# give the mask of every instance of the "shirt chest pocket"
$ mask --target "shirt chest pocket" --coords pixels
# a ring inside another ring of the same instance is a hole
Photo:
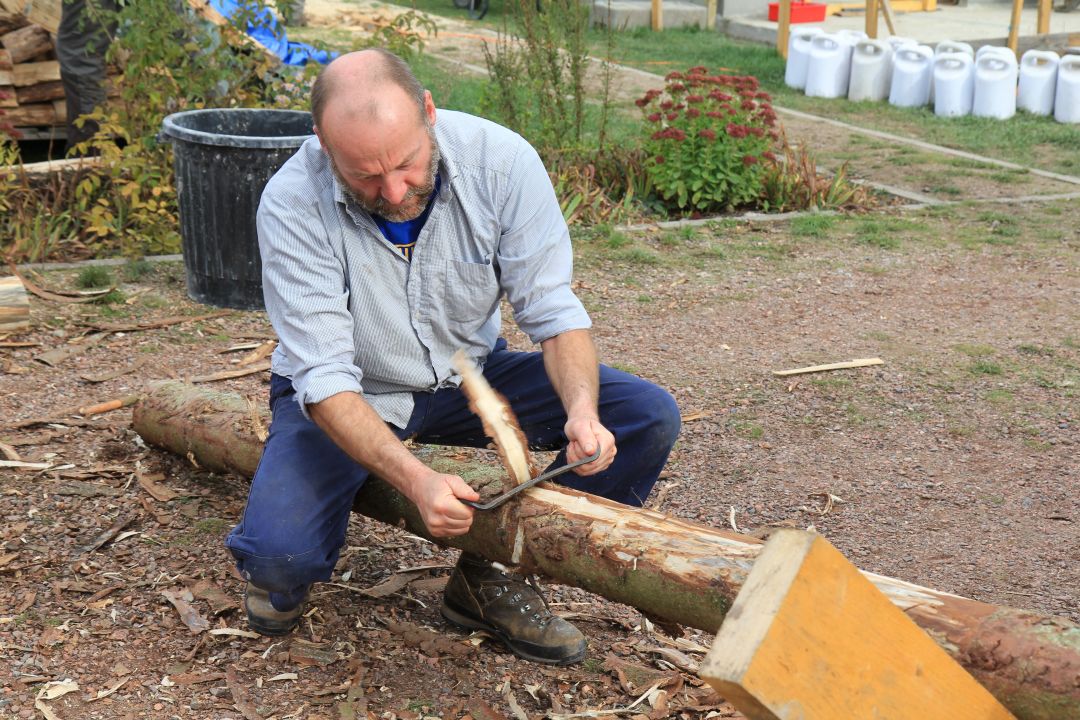
[[[485,320],[495,311],[500,295],[500,287],[494,265],[490,262],[484,263],[467,262],[453,259],[448,259],[444,268],[443,297],[445,312],[448,318],[455,321],[474,324]]]

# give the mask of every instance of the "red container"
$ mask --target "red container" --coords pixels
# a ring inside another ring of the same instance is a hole
[[[801,23],[824,22],[826,15],[826,11],[827,5],[822,3],[804,2],[791,2],[790,22],[793,24]],[[768,19],[771,21],[778,21],[780,2],[768,3]]]

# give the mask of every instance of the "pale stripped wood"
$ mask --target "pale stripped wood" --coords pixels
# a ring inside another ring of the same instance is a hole
[[[810,366],[793,369],[777,371],[773,371],[773,375],[778,376],[787,376],[820,372],[825,371],[856,368],[881,365],[885,362],[879,358],[867,358],[843,362]]]
[[[835,718],[889,718],[893,720],[923,720],[930,717],[1014,720],[1013,715],[819,534],[790,529],[777,532],[759,554],[700,669],[700,676],[751,720],[831,720]]]
[[[462,377],[462,389],[469,400],[469,406],[481,420],[486,433],[493,441],[514,484],[520,484],[533,477],[533,467],[525,438],[507,401],[494,391],[472,361],[460,349],[452,358],[452,365]]]

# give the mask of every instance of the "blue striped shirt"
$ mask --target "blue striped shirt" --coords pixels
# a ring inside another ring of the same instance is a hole
[[[449,360],[458,348],[481,364],[492,349],[501,329],[500,298],[505,296],[522,331],[537,343],[567,331],[591,327],[589,316],[571,289],[572,252],[569,234],[548,176],[536,151],[519,135],[481,118],[439,109],[435,129],[442,158],[439,171],[443,181],[409,261],[383,235],[370,215],[346,199],[316,138],[310,138],[267,184],[258,210],[257,223],[266,310],[279,338],[271,370],[291,379],[302,409],[343,391],[359,391],[385,421],[404,428],[413,410],[412,393],[460,384]]]

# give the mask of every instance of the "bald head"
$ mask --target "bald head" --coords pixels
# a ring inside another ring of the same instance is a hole
[[[415,110],[417,122],[424,123],[426,93],[407,64],[398,56],[381,47],[341,55],[325,67],[316,79],[311,95],[311,110],[315,125],[321,127],[340,120],[366,122],[402,119],[410,105]]]

